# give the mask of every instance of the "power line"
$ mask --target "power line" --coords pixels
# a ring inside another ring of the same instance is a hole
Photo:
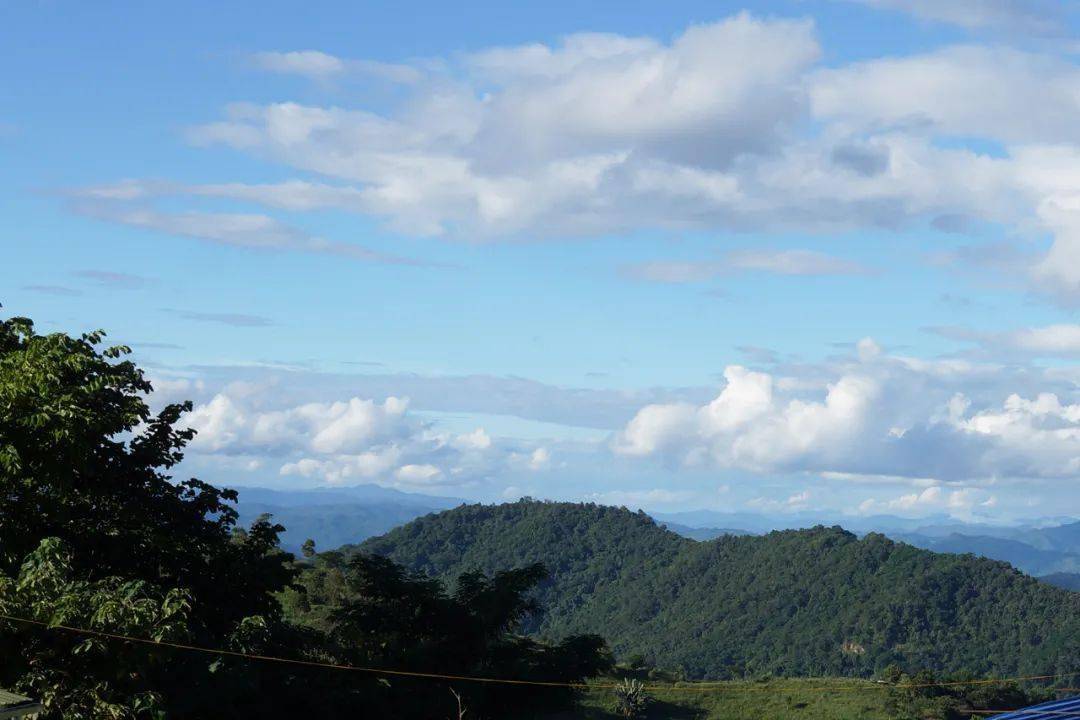
[[[527,686],[556,687],[587,690],[612,689],[619,687],[617,683],[593,683],[528,680],[389,669],[330,663],[242,652],[139,637],[41,621],[0,613],[0,619],[78,634],[187,651],[299,666],[399,677]],[[1080,675],[1080,670],[1066,673],[957,681],[894,684],[876,683],[859,686],[825,686],[796,688],[801,692],[830,692],[863,691],[879,689],[911,689],[965,686],[1058,679]],[[694,691],[700,692],[720,690],[778,692],[775,688],[750,686],[730,687],[730,681],[703,681],[688,685],[649,685],[644,688],[651,692]]]

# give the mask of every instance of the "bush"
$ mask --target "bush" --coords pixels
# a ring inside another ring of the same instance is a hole
[[[616,700],[614,709],[619,716],[631,720],[644,717],[650,698],[645,691],[645,685],[640,681],[628,678],[622,681],[615,689]]]

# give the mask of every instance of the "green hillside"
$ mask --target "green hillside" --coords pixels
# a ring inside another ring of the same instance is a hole
[[[936,554],[871,534],[861,539],[839,528],[776,532],[763,536],[728,536],[700,543],[669,532],[642,513],[604,506],[523,501],[499,506],[473,505],[423,517],[352,549],[384,555],[411,568],[451,581],[468,569],[493,570],[542,561],[553,575],[537,592],[547,613],[530,629],[545,637],[587,632],[602,633],[621,657],[640,654],[659,666],[683,670],[689,677],[724,678],[761,674],[867,676],[895,662],[904,668],[1003,675],[1035,675],[1080,670],[1080,595],[1041,583],[1000,562],[963,555]]]

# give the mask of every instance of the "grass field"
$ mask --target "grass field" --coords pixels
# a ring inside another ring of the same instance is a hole
[[[880,685],[863,679],[778,679],[761,682],[737,681],[704,685],[684,683],[651,689],[649,693],[653,699],[647,717],[651,720],[776,720],[789,718],[803,720],[891,720],[895,717],[887,709],[888,691]],[[581,701],[582,708],[577,714],[561,716],[567,720],[613,720],[617,717],[612,710],[614,703],[613,691],[606,689],[595,689],[585,693]]]

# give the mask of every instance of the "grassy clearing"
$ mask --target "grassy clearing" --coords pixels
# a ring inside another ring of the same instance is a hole
[[[736,681],[714,684],[679,683],[664,689],[649,689],[653,700],[647,717],[651,720],[780,720],[789,718],[803,720],[890,720],[894,717],[887,709],[888,692],[881,685],[865,680],[804,678],[800,679],[776,679],[762,682]],[[567,720],[613,720],[617,717],[612,711],[614,700],[613,691],[606,689],[594,689],[585,693],[581,700],[581,709],[577,714],[562,716]]]

